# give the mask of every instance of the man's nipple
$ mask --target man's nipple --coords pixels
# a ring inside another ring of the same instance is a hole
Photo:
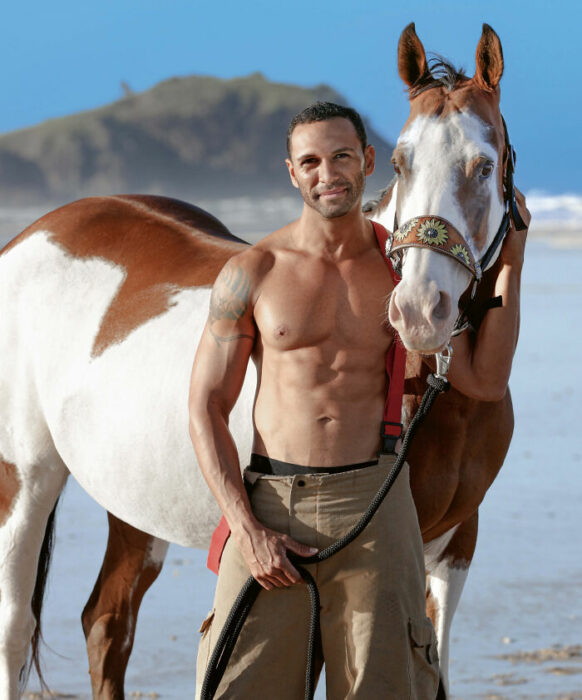
[[[289,331],[288,327],[286,325],[282,324],[278,326],[274,329],[274,334],[276,338],[281,338],[287,335]]]

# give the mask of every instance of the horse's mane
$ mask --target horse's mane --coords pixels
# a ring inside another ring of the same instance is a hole
[[[362,213],[367,214],[376,213],[383,201],[393,187],[395,182],[396,177],[393,177],[390,183],[384,188],[377,193],[376,197],[365,202],[362,206]]]
[[[410,98],[415,97],[426,90],[435,87],[443,87],[451,92],[459,83],[469,80],[462,68],[457,69],[445,59],[439,55],[433,54],[428,60],[428,70],[422,75],[417,80],[409,89],[409,94]]]

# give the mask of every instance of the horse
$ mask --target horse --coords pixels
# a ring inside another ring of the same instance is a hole
[[[211,286],[224,263],[246,246],[211,215],[192,205],[153,195],[122,195],[82,199],[50,212],[26,229],[0,253],[0,694],[8,700],[19,698],[32,639],[32,662],[38,666],[42,598],[50,556],[55,507],[69,472],[109,514],[109,539],[101,571],[82,616],[89,657],[93,697],[103,700],[124,697],[123,685],[141,599],[162,568],[168,542],[205,549],[220,513],[197,468],[188,433],[187,395],[194,352],[206,318]],[[499,110],[499,83],[503,70],[502,46],[495,32],[485,24],[478,44],[475,76],[469,78],[443,63],[441,76],[431,70],[413,24],[403,31],[398,46],[399,74],[410,90],[411,111],[393,155],[398,177],[367,214],[393,231],[395,222],[425,215],[448,221],[463,234],[471,258],[478,258],[494,239],[504,213],[504,181],[509,149]],[[514,426],[510,395],[490,396],[484,387],[481,396],[470,398],[450,389],[424,423],[409,453],[411,484],[425,546],[427,611],[437,630],[441,663],[440,699],[448,696],[447,668],[450,626],[475,548],[479,505],[503,463]],[[408,350],[403,415],[405,426],[416,411],[432,361],[425,350],[448,342],[472,276],[463,260],[412,245],[401,251],[401,282],[390,297],[388,314]],[[257,377],[251,366],[229,424],[244,465],[251,448],[251,412]],[[491,295],[496,272],[493,254],[475,294],[475,309]],[[470,173],[457,182],[460,162]]]

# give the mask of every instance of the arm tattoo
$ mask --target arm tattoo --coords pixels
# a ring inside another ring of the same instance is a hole
[[[218,345],[224,342],[230,342],[243,338],[255,339],[250,334],[237,334],[226,336],[219,335],[212,329],[215,323],[222,320],[237,321],[244,316],[247,310],[250,291],[250,281],[248,275],[239,266],[233,267],[229,266],[222,270],[216,281],[211,294],[209,316],[209,330]]]

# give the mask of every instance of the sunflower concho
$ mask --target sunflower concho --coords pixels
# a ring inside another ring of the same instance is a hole
[[[416,235],[418,240],[428,245],[441,246],[447,242],[449,237],[446,225],[440,219],[432,218],[423,221],[418,227]]]
[[[405,249],[411,247],[424,247],[448,255],[467,268],[476,279],[481,279],[481,269],[465,239],[455,227],[448,221],[436,215],[427,215],[410,219],[401,225],[394,233],[392,240],[393,244],[389,253],[399,259]]]

